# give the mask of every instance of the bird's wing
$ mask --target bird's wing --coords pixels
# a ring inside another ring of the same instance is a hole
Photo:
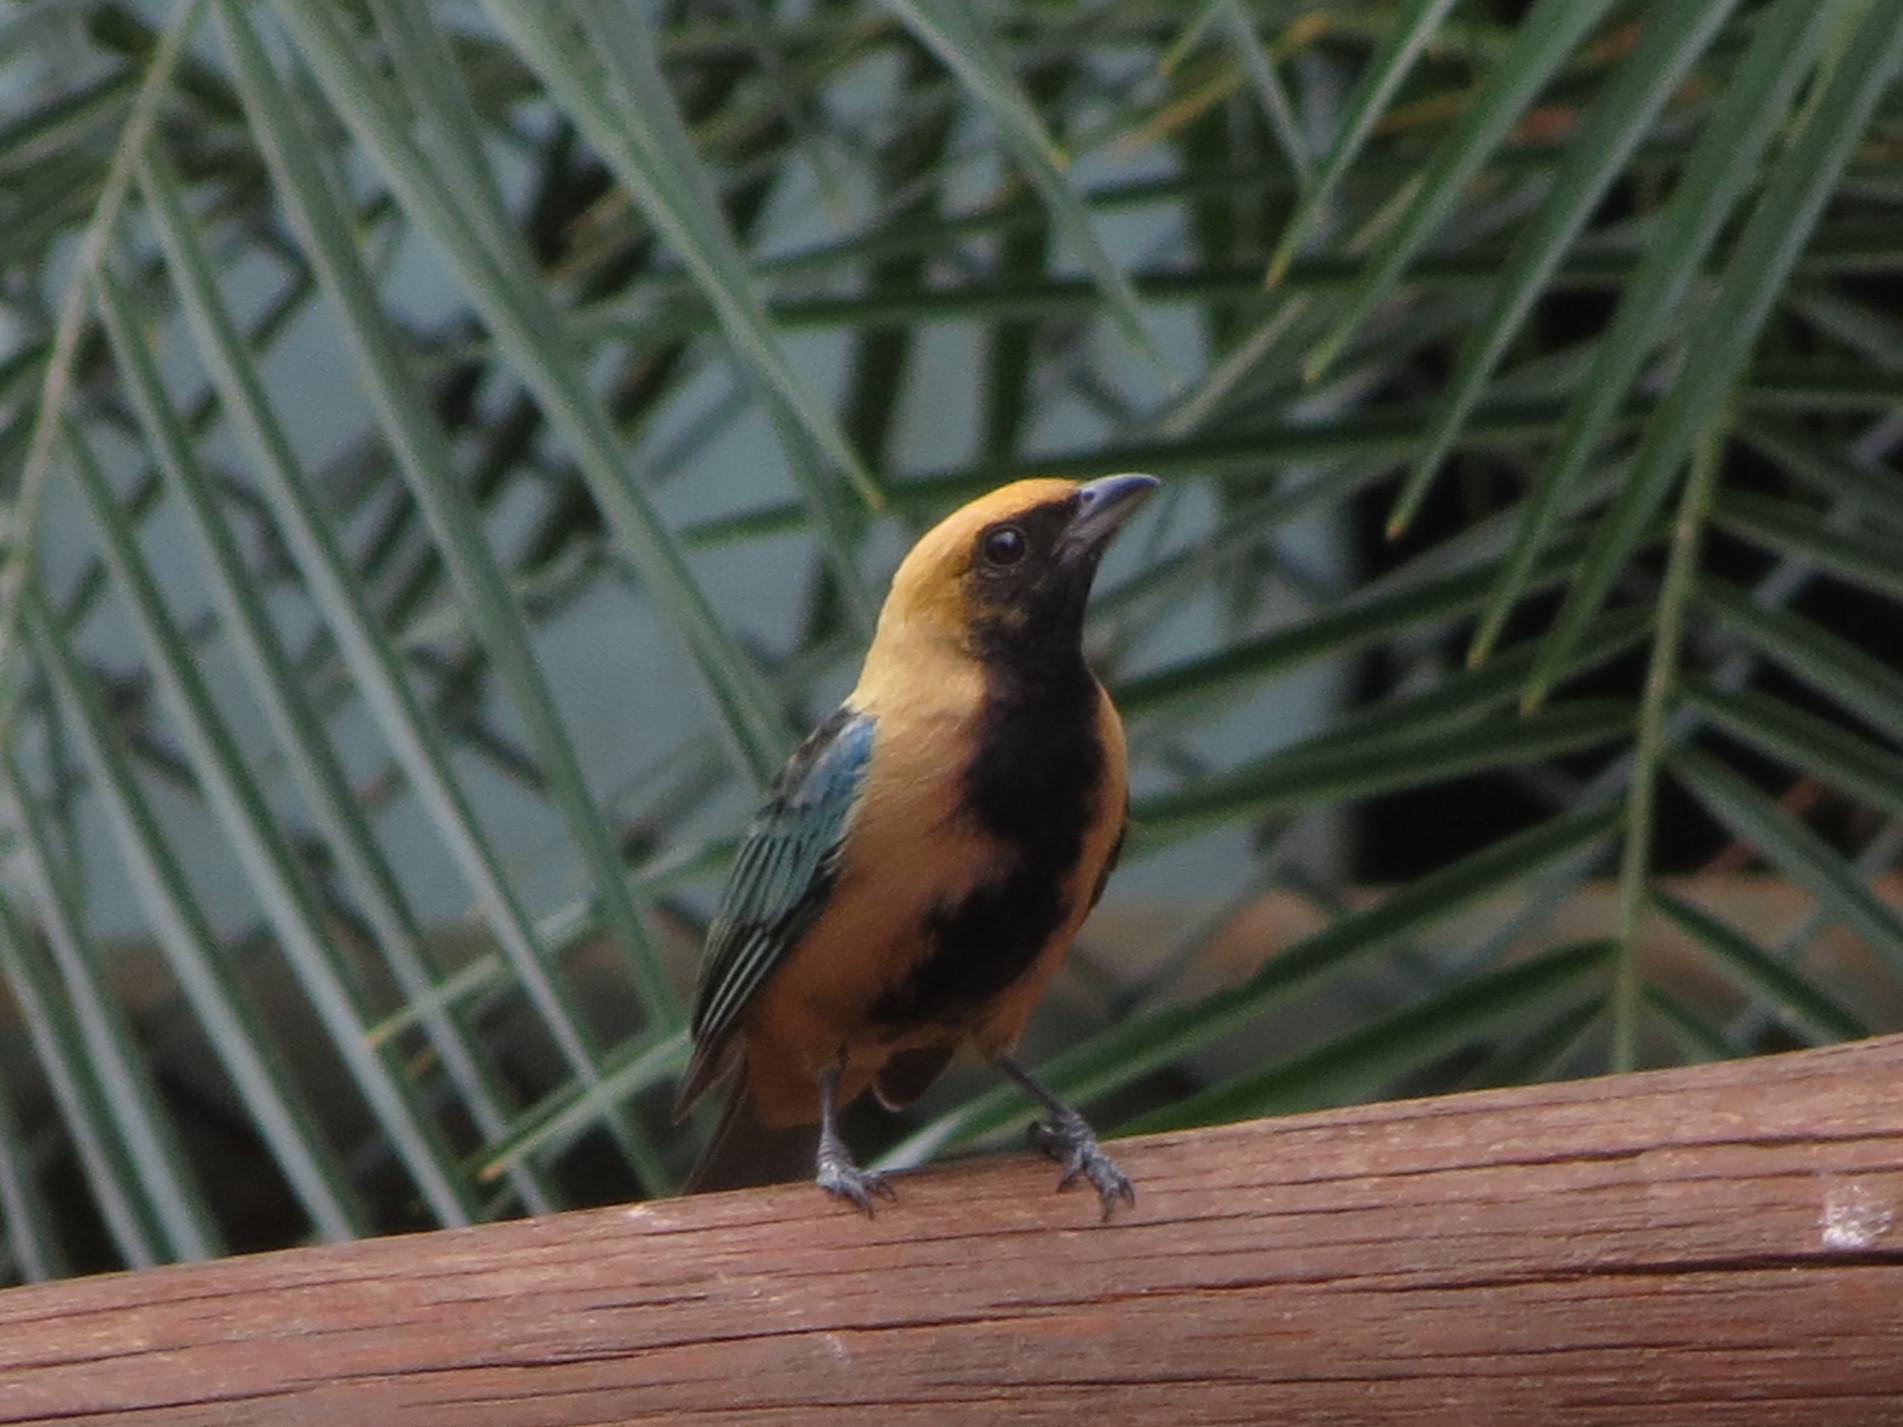
[[[874,739],[871,716],[843,707],[818,726],[800,746],[776,780],[763,807],[746,830],[718,910],[710,925],[692,1025],[694,1040],[703,1053],[717,1048],[742,1008],[818,914],[830,892],[839,851],[862,786]]]

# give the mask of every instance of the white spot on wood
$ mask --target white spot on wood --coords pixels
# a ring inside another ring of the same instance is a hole
[[[1856,1183],[1832,1185],[1826,1192],[1823,1208],[1818,1221],[1824,1248],[1840,1251],[1866,1249],[1891,1228],[1895,1218],[1894,1211],[1886,1202]]]

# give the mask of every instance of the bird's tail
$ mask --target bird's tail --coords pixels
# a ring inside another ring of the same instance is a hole
[[[819,1127],[812,1124],[773,1129],[760,1122],[742,1069],[732,1082],[715,1132],[687,1179],[683,1192],[691,1194],[807,1180],[814,1176]]]

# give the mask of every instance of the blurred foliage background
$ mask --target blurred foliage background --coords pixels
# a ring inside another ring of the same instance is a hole
[[[1752,1053],[1903,1025],[1903,917],[1890,870],[1903,846],[1903,487],[1892,464],[1903,430],[1903,8],[1880,0],[1101,0],[658,0],[22,0],[0,17],[0,866],[0,1278],[25,1279],[670,1193],[705,1127],[667,1121],[698,937],[738,827],[793,740],[847,688],[885,578],[909,536],[964,498],[1019,474],[1151,470],[1165,483],[1099,583],[1092,643],[1133,737],[1137,825],[1125,867],[1036,1029],[1033,1056],[1110,1131]],[[851,1132],[898,1164],[1017,1137],[1027,1107],[974,1067],[900,1119],[867,1114]]]

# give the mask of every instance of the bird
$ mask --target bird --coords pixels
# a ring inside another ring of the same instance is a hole
[[[824,1191],[865,1212],[896,1195],[883,1175],[858,1166],[839,1131],[840,1111],[869,1089],[889,1111],[902,1108],[928,1088],[958,1052],[975,1049],[1044,1108],[1030,1140],[1061,1165],[1060,1189],[1088,1179],[1107,1218],[1136,1194],[1083,1117],[1016,1060],[1017,1039],[1115,865],[1129,823],[1125,739],[1115,706],[1084,660],[1085,605],[1106,546],[1159,483],[1134,472],[1081,482],[1045,477],[1014,481],[959,508],[922,535],[896,569],[855,687],[791,754],[744,833],[707,933],[690,1022],[693,1049],[675,1101],[677,1122],[716,1083],[731,1084],[715,1135],[685,1184],[689,1193],[812,1177]]]

